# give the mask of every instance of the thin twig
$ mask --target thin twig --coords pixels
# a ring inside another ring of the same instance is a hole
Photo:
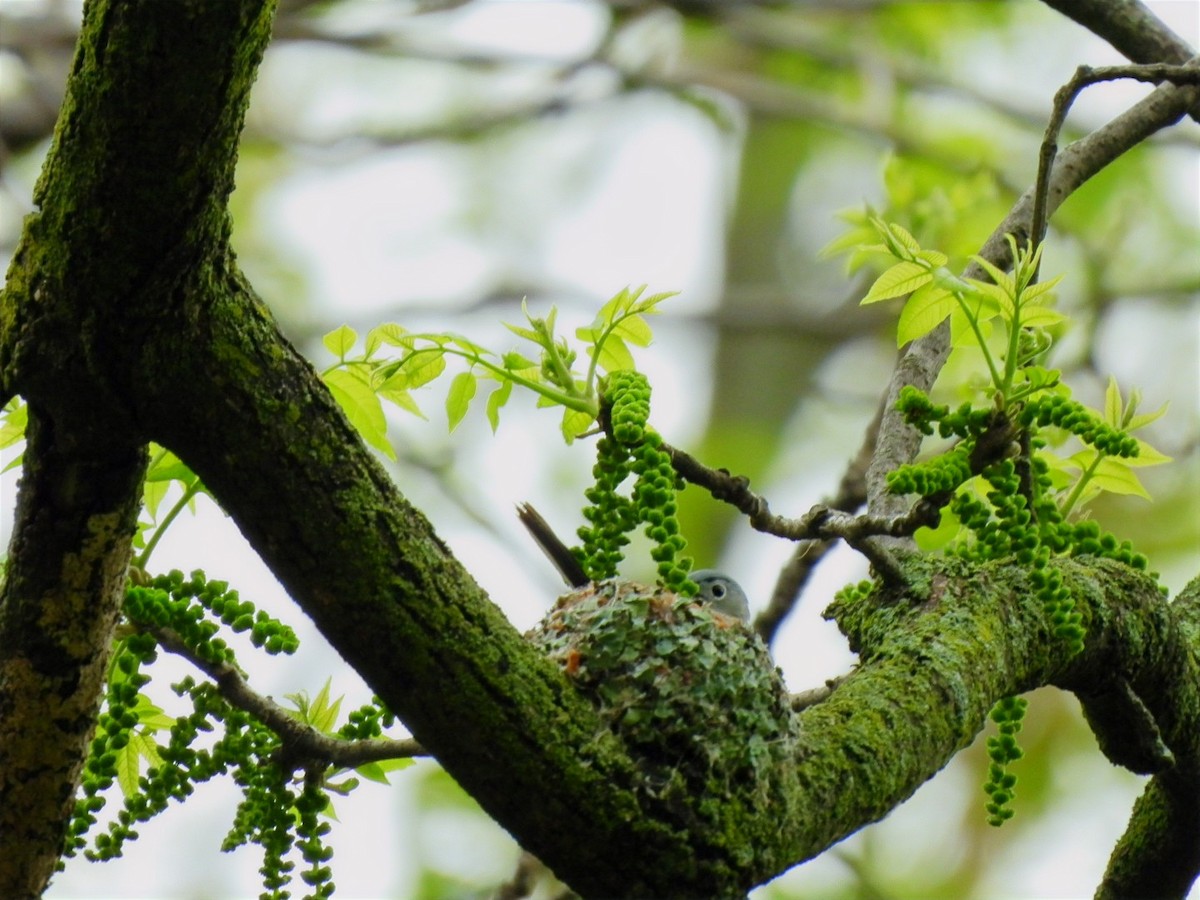
[[[1051,171],[1058,149],[1058,138],[1070,109],[1077,97],[1086,87],[1108,81],[1127,79],[1158,84],[1166,81],[1176,85],[1200,85],[1200,68],[1195,67],[1198,57],[1185,65],[1161,64],[1126,65],[1101,67],[1079,66],[1072,78],[1056,92],[1051,115],[1046,128],[1039,155],[1039,165],[1035,188],[1033,213],[1030,233],[1031,245],[1035,248],[1043,241],[1048,225],[1048,197]]]
[[[230,663],[208,661],[195,654],[175,631],[165,627],[139,625],[145,632],[153,636],[164,649],[187,660],[211,678],[223,698],[233,706],[252,715],[278,735],[282,743],[280,759],[298,767],[316,761],[340,768],[351,769],[370,762],[429,755],[414,739],[377,738],[366,740],[350,740],[325,734],[298,719],[283,707],[253,690],[239,670]]]

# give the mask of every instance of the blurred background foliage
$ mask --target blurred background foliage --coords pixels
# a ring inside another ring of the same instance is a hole
[[[777,511],[798,514],[833,492],[874,413],[895,353],[893,305],[857,307],[871,273],[847,276],[843,262],[818,259],[818,251],[844,228],[835,214],[868,203],[962,264],[1031,182],[1052,93],[1078,65],[1120,62],[1113,50],[1038,2],[825,0],[796,3],[468,0],[281,0],[276,33],[252,100],[233,208],[239,260],[287,333],[322,365],[321,334],[345,322],[361,330],[391,320],[413,329],[456,330],[503,350],[512,343],[497,323],[517,320],[523,296],[537,313],[557,304],[565,321],[583,325],[602,301],[627,283],[683,292],[656,324],[656,347],[638,357],[657,388],[653,419],[667,438],[710,464],[748,475]],[[1154,502],[1113,496],[1092,513],[1148,555],[1174,591],[1194,573],[1200,537],[1200,432],[1197,375],[1200,274],[1196,123],[1185,123],[1126,156],[1069,200],[1053,221],[1043,272],[1066,274],[1059,301],[1073,321],[1054,357],[1084,401],[1100,407],[1108,374],[1145,393],[1144,409],[1172,404],[1146,437],[1176,463],[1143,472]],[[999,832],[984,824],[982,740],[891,817],[755,893],[756,898],[1068,896],[1091,893],[1139,783],[1106,765],[1070,698],[1047,690],[1032,698],[1015,821]],[[493,438],[477,415],[449,438],[434,394],[422,401],[431,421],[393,420],[397,480],[522,628],[537,620],[555,594],[555,579],[513,524],[512,502],[531,499],[566,533],[577,523],[591,447],[561,448],[554,419],[525,408]],[[366,863],[362,879],[347,872],[343,847],[372,825],[341,811],[334,871],[344,892],[426,897],[487,896],[515,872],[519,850],[431,762],[395,777],[397,796],[373,815],[399,819],[396,853]],[[54,125],[81,11],[66,0],[0,0],[0,255],[11,256]],[[864,573],[861,563],[839,550],[822,562],[773,649],[794,689],[842,672],[852,660],[818,614],[839,584]],[[791,548],[749,530],[731,512],[690,488],[683,502],[684,527],[700,565],[721,564],[764,600]],[[1077,137],[1149,90],[1108,84],[1087,92],[1068,124]],[[184,884],[135,878],[125,892],[200,896],[256,889],[213,873],[219,860]],[[1200,43],[1200,7],[1191,2],[1150,3],[1193,44]],[[92,870],[59,879],[60,897],[97,883]],[[650,563],[631,558],[629,576],[647,576]]]

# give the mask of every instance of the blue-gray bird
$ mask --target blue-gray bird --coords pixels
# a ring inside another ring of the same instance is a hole
[[[558,537],[539,513],[528,503],[518,504],[518,516],[546,555],[552,561],[569,585],[580,588],[590,584],[591,580],[570,550]],[[690,577],[699,587],[698,600],[709,604],[716,612],[748,622],[750,613],[747,597],[736,581],[718,570],[702,569],[692,572]]]
[[[749,621],[750,611],[747,597],[738,583],[719,570],[703,569],[691,572],[690,577],[699,587],[698,599],[709,604],[716,611],[743,621]]]

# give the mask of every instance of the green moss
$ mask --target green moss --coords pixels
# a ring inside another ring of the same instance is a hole
[[[530,636],[590,700],[609,731],[620,739],[639,763],[640,781],[633,788],[648,800],[684,809],[698,796],[705,798],[687,815],[709,820],[709,827],[727,817],[730,797],[744,792],[747,803],[759,804],[772,781],[771,771],[793,757],[797,728],[782,678],[762,641],[735,619],[718,614],[699,602],[628,582],[606,581],[563,597]]]

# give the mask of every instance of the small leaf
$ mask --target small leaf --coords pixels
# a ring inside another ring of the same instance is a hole
[[[344,360],[348,352],[354,345],[357,339],[357,333],[347,325],[343,325],[323,336],[323,344],[330,352],[340,360]]]
[[[918,547],[922,552],[931,553],[944,548],[957,536],[962,527],[960,519],[946,506],[942,509],[939,523],[936,528],[922,527],[917,529],[913,536]]]
[[[462,420],[468,409],[471,400],[475,395],[477,388],[477,376],[470,370],[457,374],[452,381],[446,401],[446,409],[449,422],[449,430],[453,431]]]
[[[159,456],[146,475],[146,482],[164,482],[177,481],[185,485],[190,485],[196,478],[193,472],[174,454],[168,451]]]
[[[572,443],[575,439],[589,430],[592,426],[595,420],[593,415],[566,407],[563,414],[561,425],[561,431],[567,443]]]
[[[1131,432],[1139,429],[1163,416],[1167,411],[1169,406],[1169,402],[1164,402],[1158,409],[1153,412],[1135,415],[1131,418],[1127,426],[1127,430]]]
[[[392,460],[396,459],[395,452],[386,438],[386,422],[379,397],[362,377],[347,369],[336,369],[325,374],[325,383],[353,426],[357,429],[367,443],[379,450]]]
[[[132,796],[138,792],[138,780],[140,772],[140,754],[131,739],[125,746],[116,751],[116,766],[118,783],[124,796]]]
[[[408,412],[422,419],[427,419],[407,389],[382,387],[376,392],[379,397]]]
[[[900,262],[885,271],[874,283],[860,305],[866,305],[910,293],[931,281],[933,276],[926,267],[914,262]]]
[[[308,720],[309,724],[326,734],[332,733],[342,701],[341,697],[331,703],[329,699],[331,683],[331,677],[329,677],[311,703],[308,712]]]
[[[502,364],[505,369],[515,373],[522,374],[531,371],[536,371],[540,370],[539,364],[515,351],[509,351],[502,356]]]
[[[1135,473],[1129,467],[1126,460],[1105,457],[1100,462],[1093,474],[1090,484],[1109,492],[1117,494],[1134,495],[1150,500],[1151,496],[1146,490]]]
[[[1042,281],[1027,287],[1021,292],[1020,301],[1022,307],[1036,303],[1047,303],[1053,300],[1055,296],[1053,290],[1063,279],[1064,275],[1059,275],[1047,281]]]
[[[946,290],[928,284],[913,293],[905,304],[900,316],[897,328],[897,346],[901,346],[930,332],[958,307],[956,299]]]
[[[377,762],[370,762],[357,767],[355,771],[367,779],[379,783],[385,784],[390,784],[385,771]]]
[[[623,340],[614,333],[610,333],[602,344],[598,345],[598,365],[606,372],[631,370],[636,367],[631,353]]]
[[[540,335],[535,331],[508,323],[504,323],[505,327],[510,331],[518,336],[537,344],[542,345],[542,340]]]
[[[440,346],[415,350],[403,359],[398,366],[391,367],[388,376],[384,381],[382,387],[392,388],[413,389],[420,387],[434,380],[442,374],[446,366],[444,356],[446,351]]]
[[[0,449],[6,448],[22,440],[27,426],[28,416],[28,406],[18,398],[14,398],[5,408],[0,423]]]
[[[921,247],[912,234],[899,224],[878,222],[884,227],[882,235],[886,243],[890,245],[894,242],[909,253],[915,255],[921,252]]]
[[[1022,308],[1019,327],[1035,328],[1050,328],[1063,322],[1067,318],[1064,314],[1050,307],[1035,306],[1031,309]]]
[[[1131,467],[1145,467],[1164,464],[1172,461],[1172,457],[1167,456],[1141,439],[1136,439],[1139,450],[1137,457],[1121,458],[1122,463]]]
[[[486,406],[486,413],[493,432],[497,432],[499,421],[499,411],[507,402],[511,395],[514,382],[505,380],[489,395]]]
[[[396,323],[385,323],[371,329],[368,333],[365,342],[367,356],[371,356],[380,345],[385,344],[393,346],[412,347],[412,338],[408,336],[408,331]]]
[[[1119,428],[1123,412],[1123,405],[1119,386],[1115,376],[1110,374],[1105,393],[1105,402],[1103,420],[1109,424]]]
[[[625,318],[614,327],[613,334],[621,338],[625,341],[639,347],[648,347],[652,342],[653,337],[651,328],[640,315],[632,315]]]

